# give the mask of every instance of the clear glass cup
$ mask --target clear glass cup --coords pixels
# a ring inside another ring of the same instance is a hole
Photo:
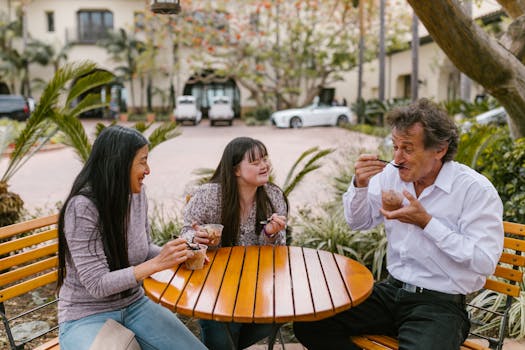
[[[386,190],[382,190],[382,206],[384,210],[391,211],[396,210],[402,207],[403,205],[403,194],[392,189],[388,189]]]
[[[209,237],[209,241],[208,246],[209,244],[210,248],[216,247],[221,243],[222,231],[224,227],[222,224],[204,224],[199,226],[206,231],[208,233]]]

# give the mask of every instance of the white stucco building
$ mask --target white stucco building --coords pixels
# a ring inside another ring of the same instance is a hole
[[[97,62],[101,68],[115,74],[119,64],[113,61],[104,48],[96,45],[97,41],[102,38],[107,30],[116,30],[122,28],[130,32],[134,31],[137,22],[147,9],[147,0],[33,0],[29,1],[11,0],[0,0],[0,11],[7,13],[14,19],[16,7],[24,3],[26,37],[35,39],[51,44],[59,51],[65,44],[73,45],[68,52],[68,62],[88,59]],[[242,108],[255,106],[247,91],[233,80],[219,83],[211,83],[205,86],[197,84],[187,84],[190,77],[199,72],[193,72],[185,65],[188,48],[182,47],[179,52],[180,67],[173,71],[174,52],[172,43],[167,43],[157,54],[158,65],[164,67],[163,73],[155,75],[153,83],[156,88],[168,93],[172,83],[175,95],[188,94],[196,94],[205,110],[208,105],[206,101],[215,94],[229,94],[236,103],[237,117]],[[419,31],[421,39],[419,54],[419,97],[430,97],[440,101],[459,97],[459,72],[427,34],[422,25]],[[385,78],[386,85],[385,98],[410,97],[411,54],[409,50],[387,54]],[[350,104],[357,99],[357,69],[344,75],[344,80],[326,88],[335,88],[335,96],[340,99],[345,98]],[[362,94],[365,99],[376,98],[378,94],[378,61],[374,60],[365,64],[363,74],[363,87]],[[485,20],[494,20],[500,17],[499,8],[495,2],[482,1],[480,7],[474,5],[473,16],[477,18],[484,16]],[[113,88],[103,92],[124,99],[123,103],[131,107],[129,82],[124,82],[123,89]],[[34,64],[30,66],[31,77],[37,77],[47,80],[52,76],[54,69],[50,66],[44,67]],[[137,106],[145,107],[145,100],[139,88],[135,88],[135,102]],[[477,84],[473,84],[471,91],[472,98],[483,91]],[[161,102],[160,96],[154,96],[153,105],[158,106]],[[0,75],[0,86],[3,82],[5,91],[6,81]],[[37,100],[41,91],[35,91],[34,96]]]

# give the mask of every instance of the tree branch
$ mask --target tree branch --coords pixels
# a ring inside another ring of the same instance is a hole
[[[519,17],[524,14],[525,14],[525,0],[497,0],[497,1],[503,8],[508,15],[513,19],[515,19]]]

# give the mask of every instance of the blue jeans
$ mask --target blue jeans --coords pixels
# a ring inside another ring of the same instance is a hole
[[[199,324],[201,327],[201,338],[204,344],[211,350],[220,350],[243,349],[270,335],[273,325],[269,324],[239,323],[229,323],[207,320],[198,320]],[[230,327],[231,336],[236,346],[233,346],[227,333],[226,326]]]
[[[145,297],[123,309],[91,315],[80,319],[61,323],[59,327],[59,340],[61,350],[88,350],[95,338],[107,319],[113,319],[135,333],[135,338],[143,350],[206,349],[203,345],[175,315],[167,309]]]

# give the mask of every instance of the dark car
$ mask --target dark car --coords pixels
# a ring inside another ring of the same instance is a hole
[[[28,119],[30,115],[30,109],[27,100],[24,96],[16,95],[0,95],[0,118],[5,117],[21,121]]]

